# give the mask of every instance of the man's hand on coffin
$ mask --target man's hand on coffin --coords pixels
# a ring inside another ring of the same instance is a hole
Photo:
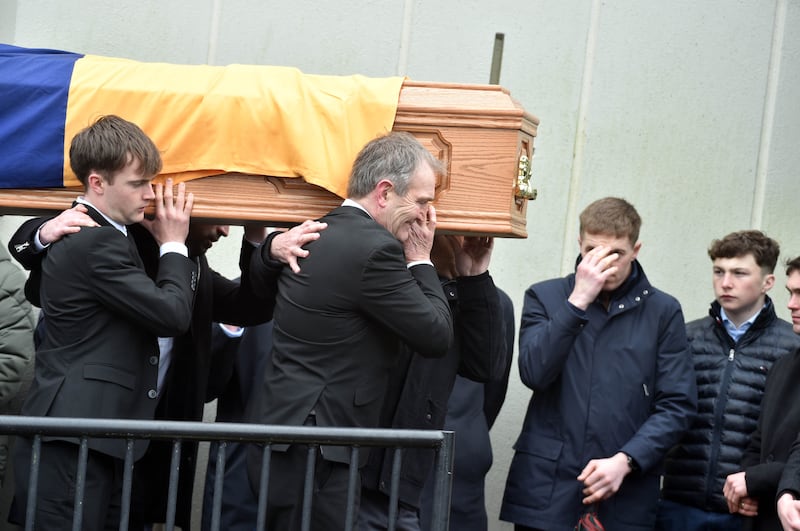
[[[488,270],[490,260],[493,247],[493,238],[489,237],[467,236],[447,236],[457,240],[458,244],[454,246],[457,272],[459,276],[476,276],[482,274]]]
[[[145,220],[141,222],[152,234],[159,245],[169,242],[176,242],[185,243],[189,230],[190,217],[194,198],[193,193],[185,194],[185,183],[179,183],[177,190],[177,195],[173,196],[172,179],[167,179],[165,186],[159,183],[155,185],[155,215],[153,220]]]
[[[404,252],[407,262],[424,261],[429,261],[435,233],[436,221],[436,215],[434,205],[428,205],[427,214],[425,218],[417,218],[410,226],[407,239],[403,242]]]
[[[48,245],[60,239],[65,235],[75,233],[80,231],[81,227],[94,227],[99,226],[87,213],[87,207],[81,204],[79,204],[74,207],[61,212],[58,216],[49,220],[40,227],[39,232],[39,239],[42,245]]]
[[[300,267],[298,263],[298,259],[308,257],[309,251],[303,248],[303,246],[319,238],[320,232],[327,228],[327,223],[310,220],[306,220],[305,222],[279,234],[272,239],[270,243],[270,258],[289,265],[294,273],[300,273]]]

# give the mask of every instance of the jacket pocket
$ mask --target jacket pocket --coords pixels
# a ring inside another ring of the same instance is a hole
[[[507,496],[512,493],[513,503],[523,506],[539,509],[550,507],[554,487],[557,479],[558,463],[564,445],[563,441],[544,436],[523,432],[514,447],[516,451],[511,463]]]
[[[83,375],[84,379],[92,380],[96,380],[113,383],[131,390],[135,389],[136,378],[134,374],[119,368],[107,365],[95,364],[86,364],[83,369]]]

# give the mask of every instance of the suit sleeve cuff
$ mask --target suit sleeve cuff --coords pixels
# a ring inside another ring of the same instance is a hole
[[[410,270],[410,268],[415,266],[424,264],[429,265],[433,268],[433,263],[429,260],[421,260],[417,261],[413,261],[408,263],[407,266]]]
[[[160,246],[159,252],[159,256],[162,256],[170,252],[175,252],[180,254],[185,257],[188,257],[188,251],[187,247],[184,243],[178,242],[166,242]]]

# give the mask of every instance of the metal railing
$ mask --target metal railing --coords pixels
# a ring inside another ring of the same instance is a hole
[[[219,531],[223,477],[225,468],[225,442],[264,443],[264,449],[258,498],[257,530],[264,530],[266,520],[267,490],[272,444],[308,444],[309,457],[307,461],[301,530],[309,530],[312,504],[310,483],[314,476],[314,457],[320,445],[351,447],[345,531],[352,531],[356,522],[355,505],[359,455],[362,447],[395,448],[389,498],[389,531],[393,531],[397,514],[402,449],[412,447],[430,448],[435,450],[433,507],[430,530],[447,531],[449,524],[449,511],[452,481],[454,433],[448,431],[333,428],[310,426],[282,426],[253,424],[164,421],[7,416],[0,415],[0,434],[32,436],[32,454],[25,527],[26,531],[33,530],[42,437],[52,436],[78,438],[80,442],[73,519],[73,531],[80,531],[82,523],[82,507],[89,438],[123,439],[128,443],[123,469],[123,485],[121,507],[120,530],[128,531],[134,463],[133,454],[134,440],[173,440],[173,446],[168,495],[166,531],[174,531],[181,447],[182,441],[220,441],[216,457],[216,472],[212,509],[211,531]]]

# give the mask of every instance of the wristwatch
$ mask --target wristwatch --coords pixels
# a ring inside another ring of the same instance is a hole
[[[635,460],[629,455],[625,454],[627,459],[627,463],[629,468],[631,472],[635,472],[639,470],[639,467]]]

